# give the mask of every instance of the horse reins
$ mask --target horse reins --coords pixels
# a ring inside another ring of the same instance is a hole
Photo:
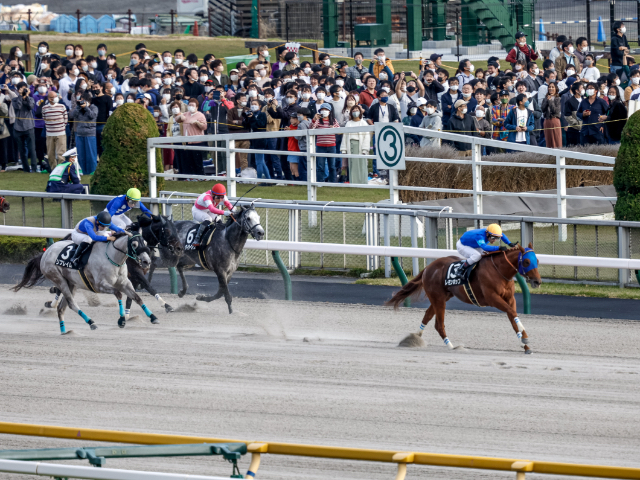
[[[502,274],[499,270],[495,264],[494,257],[496,255],[491,255],[491,257],[492,263],[497,272],[507,281],[511,281],[511,279],[509,279]],[[514,268],[516,274],[517,272],[518,274],[518,268],[513,265],[508,258],[505,251],[502,251],[503,255],[504,255],[505,259],[512,268]]]
[[[107,258],[114,266],[121,267],[126,263],[126,257],[128,257],[140,264],[139,258],[137,256],[137,252],[130,247],[131,243],[134,238],[138,237],[142,238],[140,234],[131,236],[128,240],[126,252],[120,249],[115,246],[115,242],[110,242],[113,248],[121,253],[125,254],[125,262],[122,264],[118,264],[111,259],[108,255],[107,251],[105,249],[105,254]],[[129,249],[133,252],[135,256],[131,256],[129,253]]]

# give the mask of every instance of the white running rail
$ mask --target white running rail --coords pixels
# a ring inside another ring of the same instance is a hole
[[[427,258],[432,259],[458,255],[456,250],[421,248],[374,246],[321,243],[280,241],[265,240],[261,241],[249,240],[245,245],[245,249],[256,250],[281,251],[291,251],[315,253],[361,255],[391,257]],[[594,257],[572,256],[536,254],[540,264],[547,265],[640,270],[640,259],[634,259],[603,257]],[[28,227],[0,226],[0,235],[35,237],[62,238],[73,231],[69,229],[41,228]]]

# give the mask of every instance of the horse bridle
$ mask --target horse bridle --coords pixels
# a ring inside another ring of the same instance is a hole
[[[255,238],[254,230],[257,227],[262,225],[258,222],[249,229],[246,227],[247,217],[243,214],[248,211],[249,211],[249,209],[242,211],[241,218],[241,222],[238,222],[232,213],[230,216],[234,222],[238,224],[243,232],[250,234]],[[235,250],[229,241],[227,236],[227,242],[232,250],[238,255],[241,253]]]
[[[118,264],[111,259],[108,255],[107,249],[105,250],[105,254],[110,263],[115,266],[120,267],[126,263],[126,257],[133,259],[138,265],[142,264],[138,256],[138,249],[142,247],[146,247],[144,240],[140,234],[135,234],[130,236],[127,243],[127,251],[122,250],[116,247],[114,242],[110,242],[115,250],[119,251],[121,253],[125,254],[125,260],[122,264]],[[139,236],[138,246],[134,249],[131,244]]]
[[[153,245],[150,245],[150,248],[156,249],[158,244],[164,247],[169,249],[173,253],[175,248],[171,245],[168,240],[168,236],[165,231],[166,225],[166,221],[163,219],[161,222],[160,237],[155,234],[152,229],[153,223],[148,226],[148,230],[155,240],[157,244]]]
[[[525,277],[528,272],[524,271],[523,261],[524,257],[527,253],[531,252],[535,253],[533,249],[526,248],[524,255],[520,250],[518,260],[518,265],[517,267],[509,260],[505,251],[502,252],[508,264],[515,270],[514,275],[519,273]],[[494,257],[496,255],[491,255],[492,264],[498,273],[507,281],[511,281],[511,279],[506,278],[499,270],[495,264]]]

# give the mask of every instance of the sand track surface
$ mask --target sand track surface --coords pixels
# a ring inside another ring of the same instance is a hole
[[[240,439],[477,455],[640,467],[637,454],[640,443],[640,322],[521,315],[535,354],[525,356],[505,315],[449,311],[446,322],[448,338],[463,349],[448,351],[431,325],[425,330],[426,347],[417,349],[397,348],[398,342],[408,333],[417,331],[423,312],[406,309],[395,312],[387,307],[234,299],[235,314],[229,316],[225,302],[197,303],[197,308],[168,314],[147,294],[143,299],[159,318],[161,325],[151,325],[136,304],[132,310],[133,318],[123,330],[117,327],[118,310],[115,297],[100,294],[100,306],[91,307],[81,292],[77,297],[80,306],[99,326],[92,332],[77,314],[67,311],[65,325],[75,333],[61,337],[56,317],[41,312],[44,302],[52,299],[46,287],[17,292],[0,291],[0,311],[21,303],[28,308],[25,315],[0,315],[0,421],[195,435]],[[257,479],[392,479],[396,473],[393,465],[266,455]],[[220,459],[194,458],[107,460],[107,467],[228,476],[232,469]],[[514,478],[512,473],[410,466],[408,478],[451,479]],[[0,449],[43,448],[80,445],[77,441],[0,435]],[[194,296],[162,298],[174,307],[195,304]],[[0,474],[0,478],[23,478],[16,475]],[[527,478],[554,478],[527,474]]]

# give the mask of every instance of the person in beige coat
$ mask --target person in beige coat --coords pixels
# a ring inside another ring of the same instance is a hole
[[[340,149],[341,153],[345,154],[348,153],[356,155],[361,154],[365,155],[369,154],[371,143],[371,134],[368,132],[359,132],[355,133],[347,133],[343,134]],[[355,184],[368,184],[368,159],[364,158],[348,158],[349,170],[349,182]],[[363,119],[364,111],[360,105],[354,105],[349,112],[349,120],[346,122],[345,127],[363,127],[369,124]]]
[[[574,54],[573,42],[567,39],[562,45],[562,51],[560,55],[554,62],[556,71],[557,79],[564,79],[566,71],[568,65],[573,65],[576,72],[581,72],[581,65],[578,59]]]

